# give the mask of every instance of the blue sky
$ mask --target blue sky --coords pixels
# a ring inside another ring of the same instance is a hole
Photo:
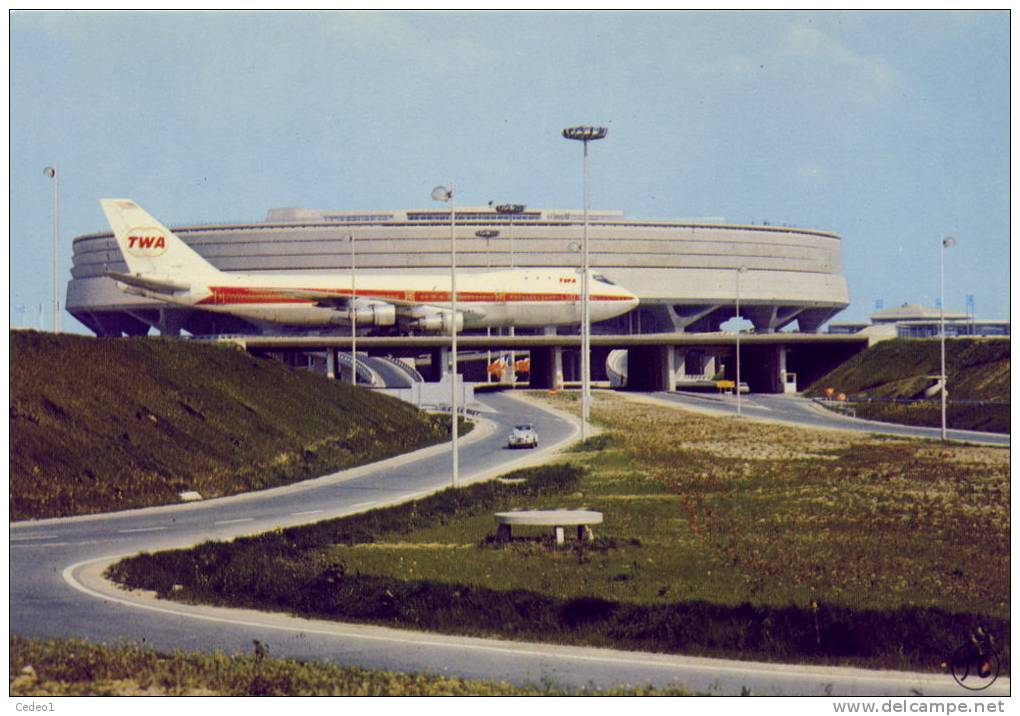
[[[37,304],[46,304],[45,327],[50,327],[52,195],[43,167],[54,164],[61,170],[61,302],[69,275],[72,237],[106,228],[97,199],[129,195],[166,223],[263,219],[268,208],[289,206],[361,210],[429,206],[432,186],[453,181],[463,205],[512,200],[536,207],[581,207],[579,146],[558,136],[562,126],[599,123],[609,127],[609,137],[591,147],[591,206],[618,209],[635,218],[725,217],[728,221],[787,224],[839,233],[852,304],[836,320],[865,319],[880,299],[886,308],[909,302],[936,304],[940,237],[953,234],[958,244],[946,254],[946,307],[962,311],[970,293],[979,317],[1009,319],[1009,16],[1007,12],[362,12],[358,13],[16,12],[10,17],[10,296],[13,325],[38,325]],[[65,312],[64,330],[86,331]]]

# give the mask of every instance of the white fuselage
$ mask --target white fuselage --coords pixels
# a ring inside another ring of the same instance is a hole
[[[347,321],[338,311],[318,298],[303,298],[294,294],[303,290],[333,296],[340,300],[355,298],[358,305],[375,301],[396,305],[402,315],[422,314],[437,310],[450,311],[452,304],[450,274],[355,275],[353,284],[350,275],[312,275],[219,273],[206,285],[194,285],[186,295],[178,294],[176,302],[257,321],[306,326],[329,325]],[[519,269],[457,275],[457,313],[462,315],[465,329],[501,326],[537,327],[580,323],[581,319],[580,281],[573,271],[561,269]],[[597,322],[625,313],[637,305],[637,298],[624,288],[600,279],[590,281],[591,321]]]

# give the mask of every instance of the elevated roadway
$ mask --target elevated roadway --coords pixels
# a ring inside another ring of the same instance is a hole
[[[621,348],[644,347],[666,345],[691,347],[736,345],[736,333],[660,333],[656,334],[592,334],[591,341],[592,347]],[[235,335],[212,339],[216,342],[232,343],[251,351],[322,350],[330,347],[350,349],[351,336],[249,336]],[[458,334],[458,344],[466,350],[505,349],[525,349],[547,347],[580,348],[581,340],[580,335],[533,335],[497,336]],[[868,337],[856,334],[756,333],[741,334],[740,342],[742,346],[773,345],[839,345],[859,348],[868,344]],[[420,349],[450,347],[450,335],[426,334],[411,336],[362,336],[357,339],[358,346],[366,351]]]
[[[628,387],[640,390],[673,390],[685,374],[713,372],[717,363],[734,353],[737,343],[736,333],[709,333],[598,334],[591,336],[593,373],[602,370],[610,351],[628,350]],[[741,334],[742,380],[750,385],[752,392],[782,393],[790,375],[796,375],[803,386],[869,346],[868,336],[779,332]],[[521,335],[509,336],[459,335],[459,349],[465,351],[529,351],[531,358],[530,386],[542,389],[558,387],[565,381],[579,380],[580,335]],[[358,337],[358,348],[369,353],[414,356],[426,353],[431,356],[432,373],[425,376],[429,380],[439,380],[437,367],[445,364],[451,341],[448,335]],[[216,340],[233,344],[257,354],[350,350],[350,336],[228,336]],[[595,379],[606,378],[596,374]]]

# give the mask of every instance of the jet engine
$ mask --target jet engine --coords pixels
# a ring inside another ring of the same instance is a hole
[[[415,329],[427,332],[435,332],[450,333],[453,320],[453,314],[448,311],[435,311],[414,317],[410,322],[410,326]],[[464,316],[462,312],[457,312],[456,317],[456,330],[459,334],[463,329],[464,325]]]
[[[344,314],[346,323],[356,320],[358,325],[389,326],[396,325],[396,309],[394,305],[383,302],[369,301],[364,302],[359,301]]]

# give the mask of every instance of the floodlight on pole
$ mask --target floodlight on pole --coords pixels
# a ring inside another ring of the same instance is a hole
[[[523,213],[526,209],[526,205],[513,203],[505,203],[494,206],[495,210],[498,214],[507,216],[509,224],[509,232],[508,236],[509,242],[509,268],[515,269],[514,234],[514,217]],[[512,389],[516,386],[516,351],[511,348],[510,359],[510,383]],[[515,336],[515,326],[511,324],[509,327],[509,334],[511,337]]]
[[[452,485],[455,489],[459,484],[458,423],[457,388],[457,304],[456,281],[456,246],[454,188],[451,183],[450,188],[438,186],[433,189],[431,194],[432,200],[448,202],[450,207],[450,223],[451,285],[450,297],[451,301],[450,317],[451,331],[451,359],[450,366],[451,388]]]
[[[609,129],[605,127],[583,125],[562,129],[562,136],[570,140],[581,141],[583,145],[583,231],[581,280],[582,323],[581,327],[582,381],[582,404],[581,435],[583,441],[587,436],[587,428],[590,416],[590,330],[589,272],[588,237],[588,142],[605,138]]]
[[[475,232],[475,237],[486,239],[486,267],[487,271],[491,271],[491,265],[490,242],[492,238],[498,237],[500,232],[497,230],[479,230]],[[491,374],[488,367],[492,365],[491,344],[487,349],[486,376],[486,382],[491,382]],[[491,327],[487,325],[486,330],[487,338],[491,338]]]
[[[505,203],[496,205],[495,210],[498,214],[508,216],[509,224],[509,233],[508,237],[509,241],[509,264],[511,269],[515,267],[514,240],[514,216],[522,214],[527,206],[520,204]]]
[[[59,189],[59,177],[56,167],[48,166],[44,168],[44,175],[53,179],[53,233],[52,284],[53,296],[52,300],[53,314],[53,327],[54,333],[60,333],[59,294]]]
[[[941,440],[945,441],[947,437],[947,384],[945,348],[944,271],[944,261],[945,249],[955,246],[956,240],[952,237],[946,237],[942,239],[939,255],[940,256],[939,269],[940,293],[939,305],[940,309],[940,344],[941,366],[940,376],[941,390]]]
[[[735,349],[736,361],[736,378],[735,382],[736,402],[736,411],[738,416],[742,415],[741,402],[741,374],[740,351],[740,341],[741,331],[739,323],[740,317],[740,297],[741,275],[747,271],[746,266],[739,266],[736,271],[736,300],[735,319],[737,322],[736,345]]]

